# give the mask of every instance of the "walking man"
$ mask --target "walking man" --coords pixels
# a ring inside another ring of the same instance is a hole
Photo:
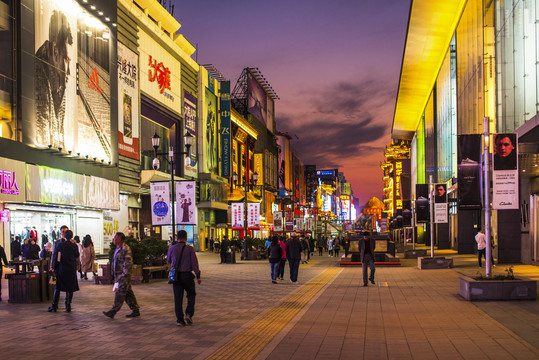
[[[290,280],[292,284],[297,282],[298,273],[301,257],[302,250],[302,246],[297,236],[295,236],[286,242],[285,250],[286,252],[287,258],[289,262],[290,272]]]
[[[363,239],[359,239],[359,245],[362,265],[363,275],[363,286],[368,286],[368,278],[372,284],[375,284],[374,278],[375,272],[374,255],[375,247],[375,243],[370,236],[370,232],[366,231],[363,234]],[[371,267],[370,268],[370,277],[368,277],[367,266]]]
[[[479,267],[482,267],[482,257],[485,258],[485,263],[486,261],[486,254],[485,256],[486,250],[486,236],[481,229],[478,229],[478,231],[475,237],[476,243],[477,241],[478,253],[478,261]]]
[[[175,313],[177,321],[177,326],[182,326],[191,325],[195,309],[195,298],[196,296],[194,279],[196,275],[198,284],[201,284],[200,273],[197,257],[193,247],[187,245],[187,232],[181,229],[178,233],[179,242],[170,248],[167,255],[167,260],[171,265],[175,267],[177,274],[176,280],[173,284],[173,288],[175,309]],[[187,306],[184,318],[183,305],[183,299],[184,291],[186,292],[187,302]]]
[[[125,316],[131,318],[140,316],[139,306],[131,286],[132,267],[133,265],[131,248],[125,243],[125,235],[121,232],[117,232],[113,238],[113,242],[116,247],[113,260],[112,268],[115,283],[113,289],[115,292],[115,297],[113,306],[110,311],[103,312],[104,315],[112,319],[121,308],[124,300],[132,311],[133,312]]]

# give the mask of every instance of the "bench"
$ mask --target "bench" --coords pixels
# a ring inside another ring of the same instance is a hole
[[[147,266],[142,268],[142,282],[144,283],[148,283],[151,275],[153,273],[157,273],[154,275],[154,279],[158,272],[159,273],[159,277],[162,278],[167,278],[169,269],[169,265],[167,264],[168,265],[156,266]]]

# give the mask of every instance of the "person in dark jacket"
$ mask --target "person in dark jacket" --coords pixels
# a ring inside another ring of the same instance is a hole
[[[66,297],[65,304],[67,313],[71,311],[71,304],[74,292],[79,290],[77,278],[77,271],[79,260],[79,254],[78,247],[73,238],[73,232],[70,230],[65,230],[64,235],[66,241],[60,243],[55,251],[53,256],[57,256],[54,271],[56,275],[56,286],[54,292],[52,305],[48,309],[49,312],[55,312],[57,311],[60,294],[60,290],[66,292]]]
[[[279,271],[279,267],[283,252],[281,246],[278,242],[278,237],[274,236],[267,250],[271,271],[271,275],[272,283],[276,284],[277,276]]]
[[[50,259],[52,256],[52,243],[48,242],[44,245],[44,246],[40,253],[40,258],[43,259]]]
[[[21,254],[24,259],[28,259],[29,257],[30,244],[28,239],[24,239],[24,241],[22,245],[21,246]]]
[[[226,236],[225,236],[222,241],[221,243],[220,250],[220,254],[221,264],[225,264],[226,262],[226,254],[230,245],[230,241],[228,240]]]
[[[372,284],[375,284],[374,275],[375,277],[375,269],[374,258],[375,246],[376,244],[374,240],[370,237],[370,233],[366,230],[363,234],[363,238],[359,240],[359,244],[358,244],[360,252],[360,258],[362,263],[363,277],[364,286],[368,286],[368,278]],[[371,267],[370,268],[370,277],[368,277],[367,270],[367,266]]]
[[[297,281],[299,266],[301,259],[302,246],[297,236],[294,236],[293,238],[286,242],[286,250],[287,258],[289,263],[290,271],[290,280],[292,284],[296,283]]]
[[[170,248],[167,254],[167,260],[175,269],[177,273],[176,281],[173,282],[173,286],[175,309],[175,313],[177,322],[177,326],[182,326],[191,325],[195,309],[195,298],[196,296],[194,278],[196,277],[199,285],[201,284],[201,273],[199,268],[198,261],[194,248],[186,244],[187,240],[187,232],[181,229],[178,233],[179,242]],[[187,306],[184,317],[183,306],[183,301],[184,291],[186,292],[187,302]]]
[[[22,255],[21,250],[20,236],[15,236],[15,237],[11,243],[11,256],[12,260],[14,260],[20,256]]]
[[[8,267],[8,263],[6,255],[3,247],[0,244],[0,279],[2,278],[3,274],[3,266]],[[1,284],[0,287],[0,301],[2,301],[1,294]]]

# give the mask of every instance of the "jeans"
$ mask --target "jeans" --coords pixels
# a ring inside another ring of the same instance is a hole
[[[375,269],[374,260],[373,254],[364,254],[363,260],[362,262],[363,276],[363,280],[364,284],[367,284],[369,279],[374,282]],[[368,266],[370,267],[370,277],[368,277],[367,265]]]
[[[195,288],[194,275],[190,272],[180,272],[178,281],[173,283],[174,300],[175,308],[175,313],[177,321],[178,322],[184,321],[183,303],[183,299],[184,291],[186,292],[187,301],[187,305],[185,313],[191,317],[193,317],[195,308],[195,299],[196,295]]]
[[[279,265],[278,278],[284,279],[284,271],[286,262],[286,258],[282,258],[279,263]]]
[[[292,259],[288,258],[290,270],[290,280],[293,282],[297,282],[298,272],[300,263],[300,259]]]
[[[272,281],[275,281],[277,279],[279,270],[280,262],[281,261],[278,261],[274,263],[270,263],[271,273],[271,277]]]

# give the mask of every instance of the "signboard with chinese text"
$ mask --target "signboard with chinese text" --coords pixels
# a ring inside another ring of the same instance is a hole
[[[198,173],[197,144],[197,99],[188,92],[188,91],[184,91],[184,115],[185,133],[188,133],[192,135],[192,145],[190,149],[190,153],[189,158],[185,160],[184,168],[185,172],[184,171],[185,175],[190,176],[196,178]]]
[[[294,231],[294,212],[292,211],[285,211],[285,230],[286,232],[290,232]]]
[[[3,158],[0,157],[0,201],[6,201],[23,202],[26,200],[25,173],[26,168],[24,162]]]
[[[168,181],[164,181],[160,182],[150,182],[151,194],[151,203],[152,221],[152,225],[171,225],[170,193],[170,185]]]
[[[277,232],[282,232],[283,230],[283,214],[281,211],[277,211],[273,213],[273,221],[274,231]]]
[[[124,45],[118,42],[118,57],[117,61],[118,73],[118,154],[134,159],[139,160],[139,115],[138,56]]]
[[[183,109],[181,107],[183,94],[181,92],[181,64],[175,57],[162,47],[149,35],[142,30],[138,32],[139,40],[140,68],[140,90],[168,107],[181,114]]]
[[[175,202],[176,210],[176,224],[181,225],[196,225],[197,213],[197,209],[195,201],[196,197],[196,181],[176,181],[176,198]]]
[[[300,217],[296,217],[298,218],[295,218],[296,230],[298,232],[303,232],[304,230],[304,218]]]
[[[244,229],[244,203],[242,202],[236,202],[231,204],[231,208],[232,212],[231,213],[231,219],[232,229],[235,230],[239,230]]]
[[[309,217],[307,218],[305,218],[305,231],[308,232],[312,232],[313,218]]]
[[[221,81],[221,88],[220,102],[221,122],[220,132],[221,138],[221,176],[227,178],[231,177],[231,111],[230,88],[230,81]]]
[[[261,229],[260,228],[260,203],[248,203],[248,229],[257,230]]]

